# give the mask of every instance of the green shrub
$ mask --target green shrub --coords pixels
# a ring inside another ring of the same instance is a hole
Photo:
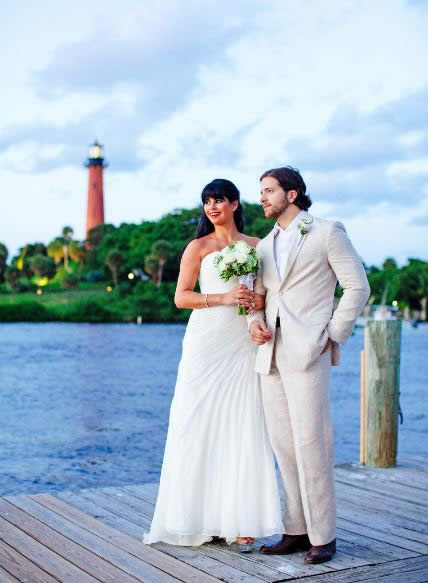
[[[75,302],[69,306],[63,306],[61,310],[61,319],[65,321],[78,322],[100,323],[103,322],[115,322],[123,320],[115,311],[106,307],[96,300],[89,299],[84,301]]]
[[[42,304],[36,301],[24,301],[14,304],[4,305],[0,305],[0,322],[36,322],[51,321],[56,319],[55,311],[47,308]]]

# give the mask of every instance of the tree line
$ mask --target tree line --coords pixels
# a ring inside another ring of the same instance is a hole
[[[134,312],[141,310],[141,297],[146,302],[155,295],[165,297],[165,305],[172,300],[174,285],[178,275],[180,256],[186,245],[194,236],[201,211],[200,207],[189,209],[176,209],[155,221],[143,221],[139,224],[125,223],[118,226],[104,224],[91,230],[86,241],[75,240],[72,227],[67,226],[47,245],[39,242],[26,244],[8,262],[8,249],[0,242],[0,292],[20,294],[38,289],[57,291],[73,289],[94,284],[110,285],[115,297],[123,303],[125,299],[135,298]],[[393,258],[387,258],[381,266],[365,266],[372,292],[370,302],[376,304],[396,305],[400,308],[426,312],[428,293],[428,262],[410,257],[406,265],[399,267]],[[243,202],[243,208],[246,219],[245,232],[253,236],[264,237],[273,226],[273,222],[265,219],[260,205]],[[175,306],[170,314],[175,319]]]

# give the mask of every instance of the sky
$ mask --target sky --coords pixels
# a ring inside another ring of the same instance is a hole
[[[88,172],[83,165],[94,138],[102,142],[109,165],[104,175],[106,221],[115,224],[155,219],[176,208],[196,207],[203,186],[215,178],[228,178],[237,184],[243,200],[259,202],[259,177],[266,169],[290,164],[301,171],[313,201],[312,215],[342,221],[365,263],[379,265],[390,255],[403,265],[409,256],[428,260],[428,6],[427,0],[244,0],[156,0],[105,0],[101,3],[58,0],[31,2],[3,0],[0,27],[1,48],[0,135],[0,239],[13,255],[24,243],[51,240],[67,225],[73,226],[76,238],[84,239]]]

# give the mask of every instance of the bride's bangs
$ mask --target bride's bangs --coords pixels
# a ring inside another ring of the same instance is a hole
[[[239,191],[235,185],[230,181],[226,179],[214,179],[213,181],[206,185],[202,191],[201,196],[202,203],[205,204],[209,198],[216,199],[220,199],[224,200],[226,199],[230,202],[240,199],[240,195]]]
[[[201,196],[202,203],[204,204],[210,199],[218,199],[225,200],[226,198],[224,192],[217,192],[213,190],[211,191],[206,191],[205,193],[205,188]]]

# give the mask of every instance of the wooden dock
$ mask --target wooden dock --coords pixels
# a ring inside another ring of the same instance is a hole
[[[143,581],[149,583],[214,583],[221,581],[232,583],[255,583],[306,580],[310,583],[373,582],[382,581],[420,583],[428,581],[428,458],[401,459],[398,467],[386,470],[370,470],[355,464],[340,465],[336,469],[338,516],[338,552],[331,562],[316,566],[304,565],[302,553],[285,556],[265,556],[255,551],[249,555],[238,554],[224,543],[204,545],[200,547],[175,547],[160,543],[150,547],[143,544],[141,538],[149,526],[156,494],[156,485],[114,487],[48,494],[11,496],[0,498],[0,583],[134,583]],[[257,541],[258,547],[267,539]]]

